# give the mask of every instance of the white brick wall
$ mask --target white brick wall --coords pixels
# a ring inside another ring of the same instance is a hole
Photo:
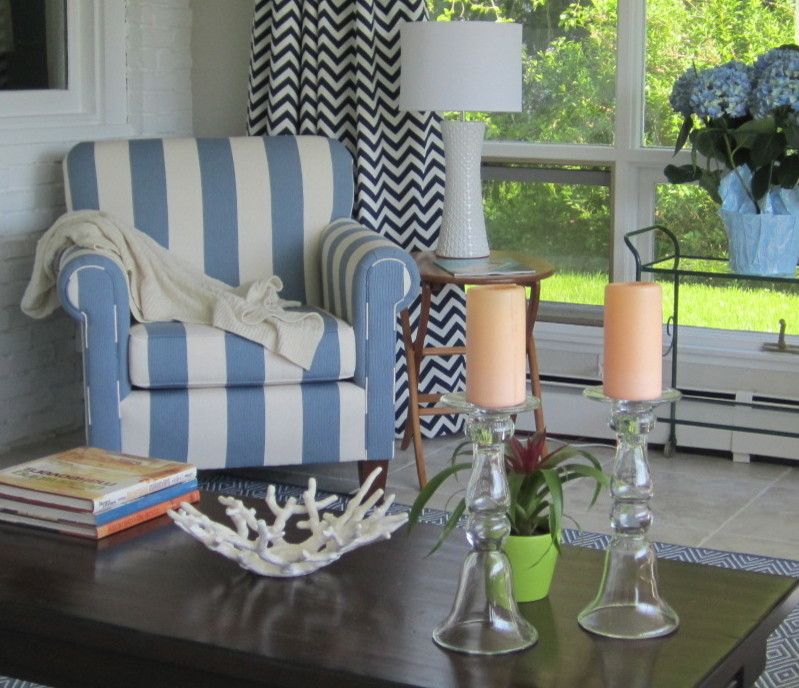
[[[128,68],[127,66],[129,120],[142,135],[155,136],[190,135],[192,128],[191,75],[191,37],[192,15],[189,0],[128,0]]]
[[[57,143],[0,144],[0,408],[0,451],[82,426],[81,359],[75,352],[74,326],[61,310],[44,321],[34,321],[21,314],[19,303],[30,274],[36,241],[41,234],[65,209],[60,163],[65,153],[76,141],[64,140]],[[190,135],[192,124],[191,79],[191,15],[190,0],[127,0],[127,80],[129,121],[139,136]],[[52,139],[50,135],[42,135],[43,142]]]

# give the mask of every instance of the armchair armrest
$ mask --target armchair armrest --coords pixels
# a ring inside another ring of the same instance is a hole
[[[127,281],[123,268],[113,259],[102,253],[78,249],[62,257],[57,282],[58,297],[65,311],[79,324],[84,364],[84,391],[89,444],[113,451],[121,450],[121,437],[119,403],[131,390],[128,369],[128,338],[131,319]]]
[[[395,244],[351,219],[338,219],[322,231],[321,246],[323,307],[350,323],[355,330],[356,352],[355,383],[367,390],[368,425],[367,430],[367,456],[371,459],[384,459],[393,455],[394,393],[396,354],[396,331],[398,311],[409,305],[419,293],[419,275],[415,262],[408,253]]]
[[[408,253],[395,244],[351,219],[342,219],[333,222],[323,230],[321,247],[323,307],[354,327],[357,346],[375,345],[374,336],[391,334],[392,368],[394,351],[394,335],[398,311],[410,304],[419,292],[419,274],[415,263]],[[358,350],[355,377],[359,385],[363,382],[365,359]]]

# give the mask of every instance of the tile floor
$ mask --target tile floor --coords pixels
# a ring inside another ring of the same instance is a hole
[[[799,560],[799,462],[795,466],[764,462],[734,463],[729,457],[682,453],[666,458],[659,449],[652,449],[649,454],[655,492],[652,503],[655,519],[650,534],[652,540]],[[583,529],[595,532],[609,532],[609,494],[604,493],[590,510],[591,486],[576,481],[567,486],[566,511]],[[357,487],[354,468],[346,465],[294,468],[281,473],[281,478],[303,485],[309,475],[318,475],[322,487],[336,491],[348,491]],[[396,494],[398,502],[411,504],[419,492],[413,450],[398,452],[389,469],[388,491]],[[462,440],[458,436],[425,441],[426,466],[428,478],[447,465],[454,446]],[[459,484],[450,479],[430,502],[431,507],[446,508],[450,495],[463,487],[463,478]],[[610,445],[590,444],[586,448],[599,458],[608,473],[612,470],[614,450]],[[580,440],[571,439],[572,444],[580,444]]]
[[[733,463],[728,457],[681,453],[667,459],[655,448],[650,453],[655,493],[652,505],[656,520],[650,532],[652,540],[793,559],[799,558],[799,466],[760,462],[747,464]],[[306,484],[309,475],[317,475],[321,489],[348,493],[357,488],[356,468],[351,463],[275,469],[250,469],[239,471],[244,475],[258,479]],[[589,511],[590,487],[576,481],[567,487],[567,512],[583,529],[598,532],[609,532],[608,514],[610,499],[605,493]],[[388,491],[395,493],[399,503],[412,504],[418,490],[413,450],[398,451],[389,468]],[[6,466],[82,443],[82,432],[52,438],[44,442],[0,454],[0,466]],[[428,478],[447,465],[454,446],[461,441],[460,436],[425,441],[426,466]],[[612,468],[613,448],[607,445],[592,444],[586,447],[599,458],[607,472]],[[453,482],[444,485],[429,505],[446,509],[448,497],[463,485]]]

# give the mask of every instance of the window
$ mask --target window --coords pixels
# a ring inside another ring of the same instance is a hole
[[[474,0],[458,3],[428,0],[431,19],[512,20],[524,25],[524,113],[469,115],[487,120],[487,140],[484,146],[484,198],[491,245],[530,248],[550,259],[560,271],[583,281],[585,288],[575,288],[574,279],[553,280],[541,290],[544,300],[590,306],[597,303],[597,276],[618,281],[634,279],[634,259],[622,241],[626,232],[657,222],[667,223],[681,239],[683,252],[722,254],[726,245],[714,205],[699,188],[666,185],[662,167],[674,161],[672,152],[681,121],[668,104],[673,81],[693,62],[699,67],[734,58],[747,61],[767,49],[795,39],[795,0],[650,0],[643,2],[608,0],[495,0],[489,4]],[[765,319],[738,318],[729,326],[734,329],[774,331],[779,315]],[[744,288],[767,299],[749,310],[762,311],[770,304],[783,307],[779,300],[769,296],[770,288],[751,284]],[[696,298],[708,303],[719,294],[699,291],[681,296],[681,305]],[[689,324],[720,327],[726,323],[700,316]],[[690,154],[683,151],[677,158],[687,162]]]
[[[125,37],[125,3],[109,2],[102,0],[67,0],[65,14],[52,13],[53,17],[59,16],[65,20],[66,28],[59,29],[66,37],[67,55],[50,66],[51,73],[63,70],[64,84],[55,84],[50,88],[38,88],[26,90],[0,90],[0,139],[7,137],[9,142],[23,142],[27,140],[40,140],[44,134],[60,140],[65,140],[64,127],[87,127],[86,134],[97,135],[97,126],[118,127],[108,132],[123,135],[129,132],[123,128],[127,119]],[[57,7],[58,3],[48,0],[46,8]],[[82,133],[75,131],[74,138],[80,137]]]
[[[556,0],[548,2],[504,3],[510,6],[506,17],[522,24],[523,42],[523,109],[521,114],[491,114],[487,135],[489,139],[572,144],[612,144],[614,137],[616,14],[615,0],[598,0],[593,4],[601,22],[585,16],[585,6],[572,0]]]
[[[610,269],[610,173],[608,169],[573,166],[531,165],[495,165],[483,166],[483,196],[489,242],[494,249],[521,249],[545,258],[558,268],[556,275],[542,282],[542,300],[554,302],[601,305]]]
[[[65,9],[64,0],[0,0],[0,90],[23,90],[66,89],[66,56]]]

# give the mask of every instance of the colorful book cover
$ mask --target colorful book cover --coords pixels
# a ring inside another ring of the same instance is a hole
[[[178,508],[182,502],[193,503],[200,499],[200,492],[196,490],[144,509],[99,526],[87,524],[72,523],[48,520],[6,512],[0,511],[0,522],[4,522],[46,529],[60,533],[92,539],[100,539],[161,516],[171,509]]]
[[[0,495],[13,498],[24,498],[46,504],[72,508],[97,513],[114,508],[147,494],[196,478],[196,465],[160,459],[137,457],[110,452],[97,448],[79,447],[0,470]]]
[[[51,506],[24,499],[13,499],[0,497],[0,512],[6,512],[41,519],[93,525],[103,525],[118,519],[198,489],[198,480],[190,480],[149,494],[121,505],[115,508],[96,513],[62,507]]]

